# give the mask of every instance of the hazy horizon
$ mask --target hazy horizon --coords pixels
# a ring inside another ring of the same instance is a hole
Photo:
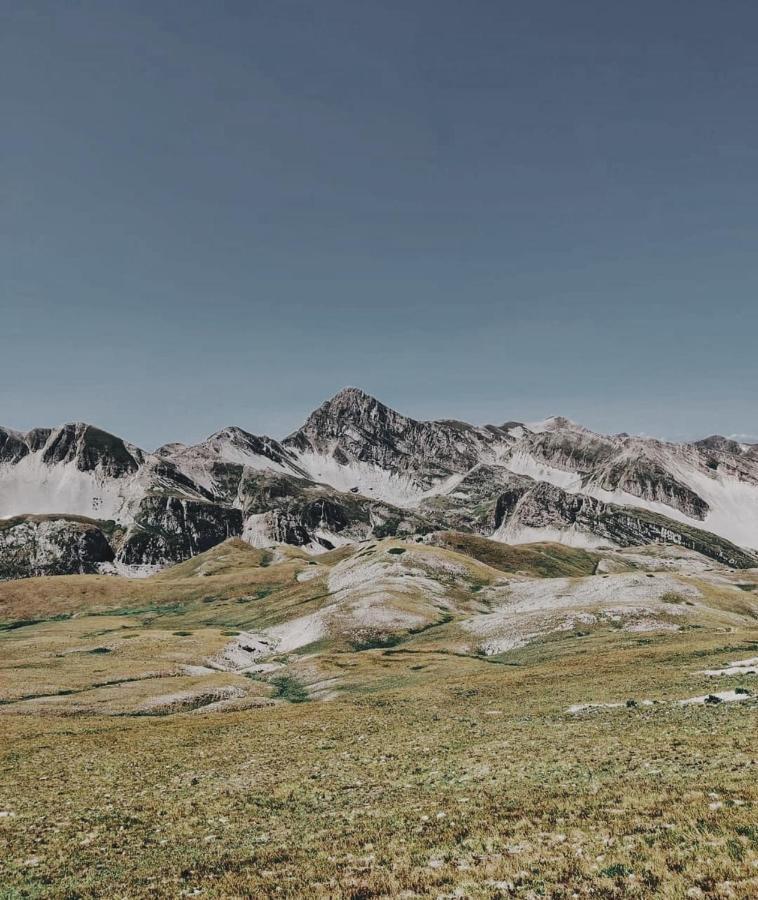
[[[754,49],[758,7],[745,2],[583,3],[417,2],[248,4],[45,2],[4,4],[0,34],[0,105],[7,127],[2,149],[0,424],[22,430],[76,420],[91,422],[149,450],[169,441],[195,442],[229,424],[281,438],[344,385],[353,384],[415,419],[456,418],[479,424],[560,414],[606,434],[624,431],[686,441],[714,433],[758,436],[757,353],[758,120],[754,114],[758,75]]]

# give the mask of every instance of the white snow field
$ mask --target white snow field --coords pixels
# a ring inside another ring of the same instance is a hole
[[[328,484],[338,490],[348,493],[357,487],[357,492],[365,496],[384,501],[400,507],[408,507],[416,505],[424,495],[425,491],[408,476],[395,474],[370,463],[355,461],[348,464],[343,464],[329,456],[308,451],[298,455],[298,463],[314,481]]]
[[[107,477],[91,471],[80,471],[74,462],[46,465],[40,453],[27,455],[16,464],[0,464],[0,519],[25,514],[57,514],[62,513],[100,519],[118,519],[124,522],[132,521],[128,508],[130,501],[143,495],[144,485],[139,472],[118,479]]]

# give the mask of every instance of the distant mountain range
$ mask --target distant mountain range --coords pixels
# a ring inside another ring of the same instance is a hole
[[[0,577],[115,571],[138,576],[201,552],[234,535],[257,547],[286,542],[317,552],[346,543],[395,534],[422,537],[438,530],[470,532],[514,544],[550,540],[578,547],[627,546],[663,542],[680,544],[734,567],[758,566],[758,446],[715,436],[691,443],[672,443],[627,435],[598,435],[560,416],[540,422],[480,426],[449,420],[422,422],[399,414],[358,389],[347,387],[312,413],[301,428],[282,441],[229,427],[194,446],[167,444],[151,454],[89,424],[72,424],[22,433],[0,427]]]

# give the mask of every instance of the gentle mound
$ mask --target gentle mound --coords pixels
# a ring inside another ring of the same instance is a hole
[[[556,543],[541,543],[518,545],[503,544],[480,536],[456,532],[441,532],[433,537],[437,545],[469,556],[503,572],[546,578],[578,576],[594,575],[601,554]]]

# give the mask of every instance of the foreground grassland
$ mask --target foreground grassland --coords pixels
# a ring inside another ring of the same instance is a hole
[[[496,656],[463,651],[456,617],[470,614],[470,600],[453,584],[457,606],[441,611],[438,625],[415,630],[388,646],[359,649],[341,634],[276,657],[282,667],[254,678],[239,673],[183,674],[175,667],[218,650],[239,627],[266,624],[319,606],[320,579],[296,580],[311,561],[295,556],[277,563],[233,549],[139,585],[104,579],[104,590],[85,579],[8,585],[3,595],[11,627],[0,633],[0,897],[508,897],[684,897],[751,898],[758,896],[758,678],[744,673],[711,679],[701,671],[758,654],[758,630],[751,625],[752,588],[715,589],[701,618],[679,630],[637,632],[605,627],[552,633]],[[151,691],[221,682],[246,687],[245,704],[153,715],[138,713]],[[679,699],[736,688],[750,692],[742,702],[684,706]],[[467,571],[479,597],[488,572],[475,567]],[[569,713],[572,704],[604,702],[623,705]],[[345,552],[320,560],[319,571],[340,562]],[[334,687],[326,701],[318,699],[325,676]],[[36,596],[29,625],[20,615]],[[402,601],[418,615],[420,599]]]

